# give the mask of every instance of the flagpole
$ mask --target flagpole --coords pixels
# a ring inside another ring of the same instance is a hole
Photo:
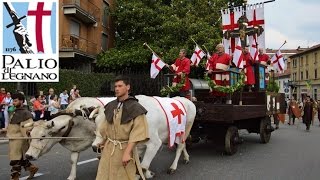
[[[207,55],[201,48],[193,38],[191,36],[191,40],[199,47],[201,51],[203,51],[204,54]]]
[[[276,52],[277,52],[287,43],[286,39],[284,42]]]
[[[149,45],[145,42],[143,45],[147,47],[151,52],[152,50],[152,53],[156,55],[159,59],[161,59]],[[166,62],[165,65],[166,63],[166,67],[168,67],[168,68],[171,72],[175,73],[169,66]]]

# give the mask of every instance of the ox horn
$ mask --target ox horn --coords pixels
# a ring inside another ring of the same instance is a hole
[[[33,126],[34,122],[30,122],[28,123],[27,123],[23,125],[22,124],[22,128],[26,128],[31,127]]]
[[[99,107],[97,107],[90,113],[89,118],[89,120],[93,120],[96,116],[94,115],[97,114],[99,111]]]
[[[47,128],[51,128],[54,127],[55,123],[54,125],[54,121],[49,122],[51,121],[47,122]]]

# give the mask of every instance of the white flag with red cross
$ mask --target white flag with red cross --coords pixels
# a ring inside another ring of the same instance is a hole
[[[250,49],[250,54],[254,61],[258,61],[258,49],[256,40],[256,36],[254,34],[253,36],[249,36],[249,44],[250,48],[249,51]]]
[[[185,108],[183,104],[179,100],[171,98],[166,98],[158,97],[154,96],[154,97],[165,114],[167,123],[169,130],[168,128],[169,135],[168,133],[169,139],[169,147],[173,147],[174,143],[180,144],[185,142],[185,133],[187,117],[187,113]]]
[[[235,50],[233,56],[233,63],[239,68],[243,68],[244,64],[243,63],[243,56],[241,44],[241,40],[239,39],[238,38],[238,42],[235,48]]]
[[[283,57],[280,50],[278,50],[275,55],[271,58],[271,62],[273,63],[273,67],[277,70],[281,72],[282,71],[284,70],[285,66],[284,58]]]
[[[201,59],[205,56],[205,54],[201,48],[200,50],[200,48],[197,44],[194,52],[191,58],[192,64],[198,66],[198,63],[199,65]]]
[[[240,17],[242,16],[243,12],[243,11],[242,7],[236,7],[231,11],[230,9],[226,9],[221,11],[222,15],[222,19],[223,33],[224,34],[228,31],[230,34],[232,31],[239,30],[239,26],[237,22]],[[231,54],[235,51],[236,43],[237,42],[239,38],[238,37],[236,38],[232,37],[228,39],[227,40],[224,36],[223,41],[224,46],[225,50],[225,53]]]
[[[156,53],[153,53],[152,58],[152,60],[150,70],[150,74],[151,78],[154,78],[152,79],[156,78],[156,77],[164,66],[165,66],[165,64],[159,57],[154,54]]]
[[[265,29],[264,10],[264,3],[259,3],[261,4],[249,5],[246,8],[246,13],[248,20],[248,27],[246,28],[253,28],[257,29],[258,27],[262,27],[263,30],[261,34],[260,35],[255,37],[256,39],[256,44],[261,48],[265,49]]]

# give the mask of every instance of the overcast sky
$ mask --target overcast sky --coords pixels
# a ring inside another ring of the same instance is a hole
[[[266,40],[266,47],[276,49],[280,47],[284,40],[287,40],[287,44],[283,47],[284,49],[295,48],[299,46],[304,47],[312,46],[316,44],[320,44],[320,0],[277,0],[271,3],[265,4],[265,18]],[[248,2],[251,4],[259,2],[262,2],[262,0],[249,0]]]

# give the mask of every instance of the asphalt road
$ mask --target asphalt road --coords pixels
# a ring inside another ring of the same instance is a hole
[[[177,172],[172,175],[165,174],[174,158],[174,151],[164,146],[158,153],[151,165],[151,170],[157,174],[154,179],[165,180],[193,180],[197,179],[210,180],[245,180],[249,179],[256,180],[320,180],[320,128],[317,121],[311,128],[310,132],[305,132],[305,126],[301,123],[294,126],[290,126],[286,124],[281,124],[280,129],[274,132],[268,144],[259,144],[259,135],[255,134],[251,134],[241,131],[241,136],[245,139],[244,143],[240,145],[236,154],[232,156],[227,156],[223,154],[221,150],[210,142],[202,142],[193,146],[189,151],[191,161],[188,165],[183,164],[182,157],[179,163]],[[58,180],[67,178],[70,171],[70,153],[60,145],[56,145],[50,152],[34,162],[40,168],[38,177],[33,178],[39,180]],[[89,149],[80,154],[79,162],[82,162],[77,167],[77,180],[89,180],[94,179],[97,171],[98,161],[94,159],[97,155]],[[8,144],[0,144],[0,179],[9,179],[10,172],[9,161],[7,156]],[[25,177],[28,174],[22,173],[21,178]]]

